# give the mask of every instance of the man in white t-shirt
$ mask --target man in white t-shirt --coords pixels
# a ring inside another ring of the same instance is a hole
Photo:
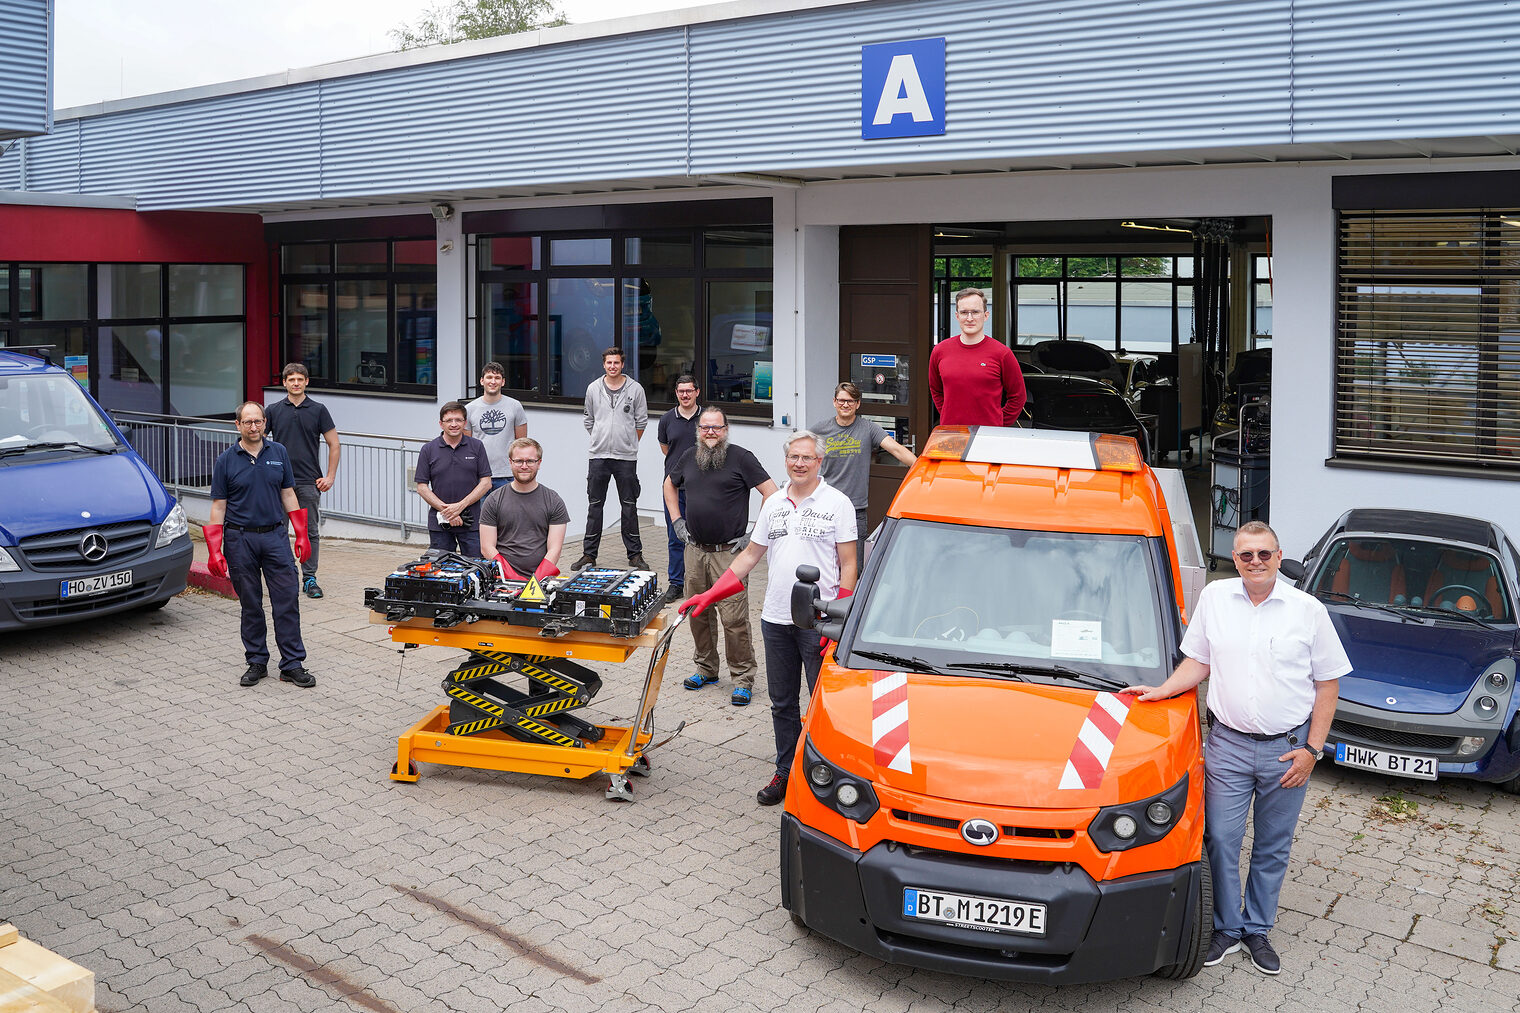
[[[510,463],[510,445],[514,440],[526,437],[528,428],[525,410],[520,402],[501,393],[505,380],[504,369],[500,363],[492,361],[483,366],[480,383],[484,395],[469,403],[466,409],[468,430],[485,446],[491,470],[493,491],[513,481],[513,470]]]
[[[710,605],[743,590],[742,580],[769,550],[769,573],[761,623],[777,753],[774,776],[756,795],[761,806],[781,802],[801,731],[800,684],[805,673],[811,694],[822,663],[821,641],[817,632],[796,627],[791,623],[790,596],[797,568],[803,564],[818,567],[820,596],[826,600],[851,595],[857,578],[855,508],[848,497],[822,480],[820,472],[826,449],[819,436],[804,430],[789,435],[784,447],[788,484],[763,502],[749,543],[710,590],[686,599],[679,611],[695,616]]]

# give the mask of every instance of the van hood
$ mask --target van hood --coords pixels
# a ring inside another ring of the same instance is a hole
[[[155,523],[165,518],[172,500],[147,465],[129,451],[108,455],[37,455],[36,460],[14,461],[0,469],[0,534],[10,546],[27,537],[62,530],[142,519]]]
[[[896,790],[970,803],[1031,808],[1083,808],[1128,802],[1164,791],[1182,778],[1198,751],[1198,725],[1193,694],[1122,708],[1130,698],[1108,699],[1123,715],[1123,722],[1096,722],[1119,729],[1106,764],[1094,769],[1089,750],[1084,758],[1089,775],[1085,784],[1074,784],[1068,766],[1080,741],[1100,731],[1096,726],[1084,729],[1099,693],[1083,688],[1012,682],[1004,679],[847,670],[828,663],[810,705],[809,730],[815,748],[839,766]],[[886,674],[906,679],[908,763],[878,753],[872,734],[894,724],[901,713],[873,715],[873,685]]]

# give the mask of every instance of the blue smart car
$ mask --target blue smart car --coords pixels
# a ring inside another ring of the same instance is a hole
[[[1433,780],[1457,777],[1492,782],[1507,791],[1520,793],[1520,697],[1515,692],[1520,554],[1497,524],[1458,516],[1402,510],[1352,510],[1341,516],[1307,555],[1299,585],[1325,603],[1355,670],[1340,680],[1340,698],[1325,753],[1337,763],[1407,778]]]
[[[159,607],[185,588],[192,553],[186,516],[176,500],[72,375],[43,356],[0,347],[0,631],[30,628],[90,618],[140,607]]]

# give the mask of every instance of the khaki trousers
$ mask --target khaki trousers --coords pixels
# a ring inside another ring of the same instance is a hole
[[[724,647],[729,670],[736,687],[753,688],[757,665],[752,642],[746,579],[746,590],[719,602],[689,620],[695,647],[697,671],[706,676],[718,675],[717,628],[720,620],[724,634]],[[738,553],[729,551],[710,552],[689,543],[685,548],[685,593],[688,597],[709,590],[729,566]]]

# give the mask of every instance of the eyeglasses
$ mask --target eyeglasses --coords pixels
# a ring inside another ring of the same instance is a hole
[[[819,460],[817,456],[795,455],[787,455],[785,459],[787,463],[809,464]]]
[[[982,315],[986,313],[986,310],[982,309],[978,310],[957,310],[957,316],[973,317]]]
[[[510,463],[515,466],[526,465],[534,465],[539,464],[541,459],[511,459]]]
[[[846,398],[835,398],[834,403],[838,405],[853,405],[859,403],[858,399]]]
[[[251,418],[253,419],[238,420],[237,425],[257,425],[261,426],[265,424],[265,420],[262,418]]]
[[[1234,553],[1235,557],[1243,563],[1249,563],[1254,560],[1258,560],[1262,562],[1268,562],[1275,553],[1280,551],[1276,549],[1270,550],[1263,549],[1254,551],[1248,550]]]
[[[728,428],[726,424],[720,425],[708,425],[704,424],[696,427],[703,432],[715,433],[720,432]]]

